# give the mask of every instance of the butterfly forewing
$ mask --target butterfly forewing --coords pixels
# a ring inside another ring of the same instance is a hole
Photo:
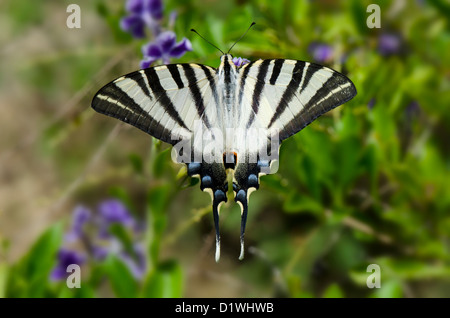
[[[128,123],[165,142],[175,144],[181,138],[191,138],[196,121],[204,122],[208,120],[213,123],[217,122],[215,107],[205,107],[198,102],[203,100],[209,105],[213,95],[210,78],[215,74],[215,69],[201,65],[193,64],[175,64],[171,65],[154,67],[134,72],[121,77],[106,85],[97,93],[92,102],[92,106],[96,111]]]
[[[356,90],[352,82],[345,76],[329,68],[315,64],[301,61],[282,59],[274,60],[260,60],[243,66],[240,71],[241,77],[241,82],[239,95],[243,95],[244,109],[249,111],[248,115],[243,117],[242,121],[249,125],[254,125],[279,130],[281,141],[298,132],[319,116],[348,101],[356,95]],[[264,63],[269,67],[263,68]]]

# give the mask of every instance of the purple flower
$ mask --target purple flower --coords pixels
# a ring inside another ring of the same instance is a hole
[[[104,224],[108,226],[113,223],[120,223],[126,226],[130,226],[134,225],[134,220],[128,210],[122,202],[118,200],[114,199],[110,199],[102,202],[99,206],[99,211],[101,219],[100,221],[100,225]]]
[[[89,257],[91,261],[101,262],[110,254],[117,255],[131,271],[136,279],[142,278],[147,270],[147,263],[145,251],[137,242],[141,236],[144,228],[142,223],[136,221],[123,203],[116,199],[109,199],[102,202],[98,205],[97,214],[92,214],[89,209],[81,205],[74,209],[71,228],[67,235],[64,244],[71,243],[81,244]],[[58,253],[58,263],[52,271],[50,277],[53,280],[60,280],[67,277],[67,266],[74,264],[80,265],[85,263],[86,259],[85,255],[63,245]],[[109,232],[111,224],[118,224],[123,225],[126,229],[132,242],[132,251],[125,247],[129,242],[123,242],[123,238],[112,235]],[[85,230],[86,223],[96,228],[99,232],[87,231]]]
[[[72,264],[82,265],[85,261],[85,257],[80,253],[76,251],[67,249],[61,248],[58,253],[57,258],[58,256],[58,263],[51,273],[50,278],[53,280],[60,280],[66,278],[68,274],[67,271],[67,267]]]
[[[308,51],[312,56],[315,61],[320,63],[329,62],[333,57],[333,52],[334,54],[332,47],[326,44],[317,42],[314,42],[309,45]]]
[[[138,244],[133,245],[133,253],[131,256],[128,252],[123,252],[119,254],[119,258],[126,264],[135,278],[138,279],[142,278],[146,272],[147,268],[147,263],[144,248]]]
[[[405,110],[405,113],[408,120],[418,117],[421,111],[419,103],[416,101],[411,101],[413,102],[409,103]]]
[[[168,27],[169,29],[173,29],[175,25],[175,21],[176,21],[178,15],[177,11],[171,11],[169,17]]]
[[[371,98],[367,104],[368,109],[371,110],[372,110],[375,105],[376,101],[375,97],[374,99],[373,97],[372,100]]]
[[[120,25],[123,30],[131,33],[134,37],[139,38],[143,38],[145,35],[145,27],[148,27],[153,33],[155,35],[159,34],[160,30],[159,21],[162,17],[163,6],[161,0],[128,0],[126,4],[126,8],[129,13],[129,15],[121,20]]]
[[[91,250],[93,258],[96,260],[100,260],[101,261],[105,259],[109,252],[107,248],[102,246],[97,245],[93,245]]]
[[[65,238],[67,242],[72,242],[79,238],[83,237],[83,230],[85,223],[86,223],[90,221],[92,217],[91,212],[88,208],[85,207],[80,205],[74,209],[72,219],[72,227],[69,233],[68,232]]]
[[[251,62],[247,59],[239,57],[234,57],[232,60],[232,62],[237,66],[235,67],[240,67],[246,64],[250,63]]]
[[[185,52],[193,50],[190,41],[184,37],[180,42],[176,43],[176,36],[174,32],[170,31],[166,31],[159,34],[155,40],[155,41],[143,46],[142,50],[143,52],[144,58],[141,62],[141,68],[146,68],[150,66],[153,62],[159,59],[162,59],[163,63],[166,64],[170,63],[170,58],[178,58],[182,56]]]
[[[384,33],[379,36],[378,41],[378,51],[381,55],[386,56],[398,54],[401,52],[402,46],[402,39],[400,35],[399,34],[391,33]]]

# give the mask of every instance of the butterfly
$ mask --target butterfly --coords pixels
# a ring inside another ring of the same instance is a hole
[[[200,189],[211,194],[216,237],[216,262],[220,257],[219,211],[222,204],[227,201],[228,183],[232,181],[234,199],[241,207],[240,260],[244,258],[244,239],[250,193],[259,188],[262,175],[276,172],[272,165],[277,162],[281,142],[300,131],[322,114],[352,99],[357,93],[355,86],[345,75],[324,66],[303,61],[287,59],[274,59],[256,60],[239,67],[234,64],[232,54],[222,53],[219,68],[194,63],[162,65],[139,70],[117,78],[100,89],[93,98],[92,106],[95,111],[118,119],[142,130],[152,136],[173,146],[172,153],[175,160],[186,165],[188,176],[200,177]]]

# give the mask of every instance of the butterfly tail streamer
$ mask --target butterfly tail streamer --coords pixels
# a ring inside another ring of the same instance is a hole
[[[221,205],[225,202],[227,202],[227,198],[226,194],[228,186],[227,181],[227,177],[225,169],[222,164],[212,163],[213,164],[195,162],[187,163],[187,171],[189,176],[193,177],[195,176],[200,178],[200,187],[202,191],[206,191],[211,194],[212,200],[213,217],[215,226],[216,246],[215,259],[217,263],[220,258],[220,238],[219,215]]]
[[[227,200],[226,196],[224,192],[220,190],[218,190],[214,193],[213,202],[213,215],[215,228],[216,238],[216,243],[215,260],[217,263],[220,259],[220,236],[219,219],[219,215],[221,204],[227,201]]]
[[[248,209],[248,199],[246,191],[242,190],[240,190],[237,194],[235,200],[236,202],[240,204],[241,208],[241,224],[240,243],[241,247],[240,251],[239,260],[243,260],[244,258],[244,240],[246,223],[247,219]]]
[[[233,182],[233,189],[235,193],[235,201],[240,205],[241,209],[241,225],[240,242],[241,248],[239,257],[239,261],[244,259],[244,240],[248,211],[248,202],[250,194],[255,190],[259,189],[259,175],[261,171],[261,165],[253,163],[242,163],[237,166],[234,177],[236,182]]]

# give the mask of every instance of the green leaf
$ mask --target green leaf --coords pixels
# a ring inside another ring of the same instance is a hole
[[[153,173],[156,178],[160,177],[167,171],[169,167],[169,163],[171,162],[171,148],[167,148],[159,152],[154,160],[153,165]]]
[[[399,154],[399,142],[397,136],[396,124],[391,115],[389,114],[387,106],[382,104],[378,105],[372,109],[374,130],[376,144],[378,147],[378,154],[381,155],[381,161],[396,162],[398,158]]]
[[[8,277],[8,267],[6,263],[0,263],[0,298],[4,298],[6,295],[6,284]]]
[[[162,216],[166,210],[171,198],[171,185],[165,184],[163,185],[159,185],[154,187],[149,190],[147,200],[149,209],[153,215]]]
[[[69,288],[65,285],[61,286],[60,293],[58,294],[58,298],[92,298],[96,297],[94,289],[90,286],[84,283],[81,283],[81,288]]]
[[[302,245],[298,247],[300,253],[296,253],[296,259],[295,269],[301,276],[306,285],[311,277],[314,266],[318,260],[322,259],[330,252],[339,238],[342,227],[339,225],[331,225],[326,225],[319,227],[312,233],[308,236]]]
[[[130,270],[116,255],[110,254],[107,258],[105,262],[104,267],[112,287],[117,297],[128,298],[137,297],[137,283]]]
[[[62,242],[62,226],[59,224],[49,229],[40,237],[27,254],[23,262],[25,276],[31,280],[40,278],[44,276],[45,278],[49,274],[56,261],[56,254]]]
[[[372,296],[378,298],[401,298],[403,295],[403,289],[400,282],[396,280],[393,280],[385,282],[382,281],[379,289],[376,289]]]
[[[284,202],[283,206],[283,210],[287,212],[300,212],[315,213],[319,213],[323,212],[323,207],[320,202],[306,195],[302,194],[297,191],[293,190],[289,194]]]
[[[260,178],[261,183],[262,187],[269,189],[272,191],[282,194],[284,194],[288,191],[287,186],[285,181],[284,183],[279,174],[273,174],[269,175],[265,175]]]
[[[344,296],[344,294],[338,284],[332,284],[324,291],[323,296],[325,298],[343,298]]]
[[[120,21],[125,15],[125,11],[123,7],[117,12],[112,12],[106,4],[102,1],[97,1],[96,5],[95,3],[97,13],[104,19],[110,28],[110,30],[115,40],[119,43],[128,43],[133,39],[132,35],[124,31],[120,27]]]
[[[167,261],[158,265],[149,275],[144,285],[142,292],[142,297],[157,298],[155,297],[162,298],[160,297],[169,298],[178,298],[183,296],[183,274],[181,269],[178,263],[174,261]]]
[[[133,247],[133,239],[129,232],[124,226],[118,223],[114,223],[109,226],[109,232],[116,237],[117,237],[122,244],[125,250],[132,256],[134,252]]]
[[[342,275],[346,275],[350,270],[364,261],[365,252],[359,241],[355,237],[351,231],[347,230],[342,230],[336,240],[336,242],[330,250],[330,252],[327,256],[327,258],[333,266],[333,271],[342,273]]]
[[[149,249],[150,259],[155,263],[157,262],[159,254],[159,250],[161,241],[161,237],[167,223],[167,219],[166,210],[170,201],[171,195],[171,186],[166,184],[166,185],[157,186],[150,189],[147,199],[149,215],[148,218],[150,232],[149,245]]]
[[[355,29],[364,34],[368,33],[370,29],[367,26],[367,25],[366,21],[369,14],[370,13],[366,13],[366,7],[362,1],[354,0],[350,1],[350,12],[353,19],[353,21],[355,25]]]
[[[44,297],[45,290],[49,281],[49,276],[52,269],[56,264],[56,256],[62,242],[62,228],[61,223],[51,227],[43,233],[33,245],[26,255],[14,266],[10,269],[10,278],[7,289],[8,297]]]
[[[3,5],[3,10],[8,10],[8,17],[13,18],[9,21],[14,24],[11,29],[15,34],[19,33],[25,29],[33,25],[37,26],[42,23],[45,19],[44,8],[41,4],[36,2],[32,2],[28,3],[23,1],[9,1],[5,8]]]
[[[141,156],[137,154],[133,153],[132,152],[129,156],[129,159],[134,171],[139,174],[142,174],[143,172],[143,161]]]
[[[339,172],[338,176],[340,181],[340,184],[344,187],[349,185],[357,176],[360,172],[359,165],[359,159],[360,155],[361,143],[356,137],[351,137],[340,141],[338,145],[339,153],[338,151]]]

